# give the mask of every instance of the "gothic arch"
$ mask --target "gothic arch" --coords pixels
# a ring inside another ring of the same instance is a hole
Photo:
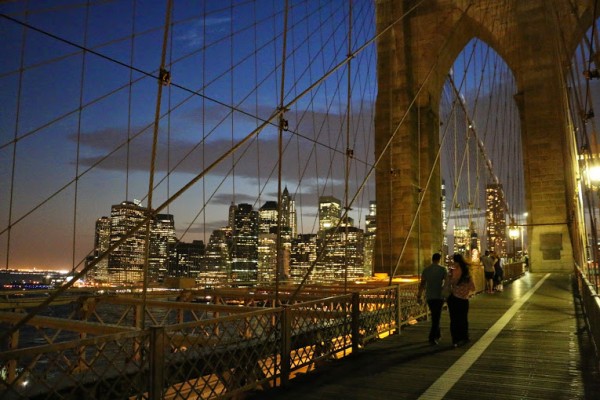
[[[549,271],[570,269],[574,258],[571,244],[578,235],[570,219],[577,205],[573,203],[576,163],[572,158],[573,140],[569,132],[564,75],[564,71],[583,31],[578,21],[591,24],[590,5],[572,9],[571,4],[536,0],[523,1],[513,0],[471,3],[459,0],[438,0],[409,12],[416,1],[379,0],[376,4],[379,30],[395,22],[394,28],[378,42],[378,93],[375,122],[376,138],[376,157],[382,157],[376,173],[378,212],[375,272],[395,272],[393,265],[399,258],[401,248],[406,248],[399,273],[417,273],[422,255],[437,251],[436,238],[441,235],[438,199],[440,191],[433,187],[423,200],[420,210],[428,230],[422,235],[425,239],[418,242],[408,226],[417,209],[418,197],[415,191],[424,177],[418,172],[418,165],[433,167],[435,154],[430,150],[437,144],[439,96],[450,66],[471,39],[478,38],[489,45],[503,58],[515,77],[518,93],[516,97],[521,121],[526,199],[529,216],[530,259],[532,270]],[[491,15],[503,24],[495,25],[484,17]],[[565,42],[562,52],[558,44]],[[439,182],[439,173],[433,186]],[[574,49],[566,53],[565,48]]]

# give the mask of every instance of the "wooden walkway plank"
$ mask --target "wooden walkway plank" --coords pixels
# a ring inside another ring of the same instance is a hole
[[[428,320],[406,328],[400,334],[375,342],[348,358],[329,362],[326,366],[291,381],[288,387],[250,394],[249,399],[370,399],[510,399],[600,399],[600,375],[596,367],[597,363],[580,311],[578,300],[573,297],[570,274],[528,274],[505,287],[505,292],[479,295],[471,299],[469,316],[471,343],[457,349],[451,347],[448,312],[442,314],[442,339],[439,345],[433,347],[427,342],[429,327]],[[532,290],[539,282],[539,288]],[[530,296],[523,301],[528,292]]]

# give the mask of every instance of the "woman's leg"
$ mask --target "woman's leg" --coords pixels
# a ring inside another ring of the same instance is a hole
[[[459,325],[459,316],[458,309],[457,298],[451,294],[447,300],[450,319],[450,331],[452,339],[452,343],[455,344],[460,340],[458,335],[459,335],[458,329]]]
[[[462,300],[464,301],[463,308],[463,326],[462,339],[466,341],[470,341],[469,334],[469,326],[468,319],[469,305],[469,301],[468,299],[466,300]]]

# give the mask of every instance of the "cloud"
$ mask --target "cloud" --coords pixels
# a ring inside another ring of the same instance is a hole
[[[183,43],[187,48],[196,48],[203,45],[207,42],[211,41],[210,36],[225,31],[225,29],[229,29],[231,22],[231,18],[228,16],[215,16],[211,17],[206,17],[188,24],[191,25],[181,33],[176,36],[176,40]],[[205,31],[208,37],[204,40],[204,35]]]
[[[267,128],[238,148],[235,152],[231,151],[232,145],[253,131],[255,124],[247,117],[239,118],[234,125],[235,131],[232,138],[230,122],[216,126],[203,142],[197,133],[201,112],[190,112],[184,115],[188,121],[180,121],[172,127],[170,136],[163,128],[159,133],[155,170],[163,172],[170,170],[174,173],[199,174],[209,165],[222,159],[209,174],[222,177],[234,174],[239,178],[260,179],[263,183],[277,178],[279,146],[277,131],[273,126]],[[288,114],[289,131],[283,133],[282,176],[286,182],[315,182],[318,178],[322,184],[343,181],[345,168],[345,131],[341,117],[316,111],[302,114]],[[132,171],[149,171],[152,147],[152,128],[134,127],[128,151],[126,128],[112,127],[80,134],[79,139],[83,150],[79,164],[88,167],[95,165],[100,169],[122,171],[127,167]],[[357,171],[366,170],[373,151],[369,146],[355,145],[352,163]],[[357,144],[372,139],[372,132],[367,132],[368,137],[357,137]],[[218,119],[213,112],[207,112],[211,117],[206,126]],[[68,138],[74,143],[79,137],[73,132]],[[268,108],[263,108],[261,113],[273,112]]]
[[[212,202],[216,204],[230,205],[232,201],[232,194],[226,193],[220,193],[212,198]],[[248,203],[252,204],[256,200],[256,196],[252,196],[244,193],[235,193],[235,203],[237,204],[244,203]]]

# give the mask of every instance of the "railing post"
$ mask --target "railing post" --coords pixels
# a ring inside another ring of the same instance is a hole
[[[17,359],[12,359],[7,362],[7,383],[12,384],[17,378]],[[8,346],[7,346],[9,350],[16,349],[18,348],[19,338],[20,334],[20,330],[17,330],[8,336]]]
[[[360,296],[359,292],[353,292],[351,302],[352,300],[351,313],[352,317],[351,322],[352,346],[352,352],[354,353],[359,350],[359,344],[360,340],[359,336],[360,320]]]
[[[396,288],[396,334],[401,334],[402,315],[402,311],[401,292],[400,285],[397,285]]]
[[[165,328],[161,326],[150,326],[149,360],[150,376],[149,399],[154,400],[158,400],[162,399],[164,381],[165,357]]]
[[[291,311],[289,307],[284,307],[282,312],[281,323],[281,335],[282,333],[281,341],[282,339],[281,348],[281,385],[285,386],[289,381],[291,366],[291,326],[292,320]]]
[[[135,305],[133,309],[133,321],[134,327],[141,331],[145,328],[142,325],[142,314],[143,310],[141,305]],[[142,351],[143,346],[137,337],[133,342],[133,353],[136,360],[140,360],[143,358]]]

